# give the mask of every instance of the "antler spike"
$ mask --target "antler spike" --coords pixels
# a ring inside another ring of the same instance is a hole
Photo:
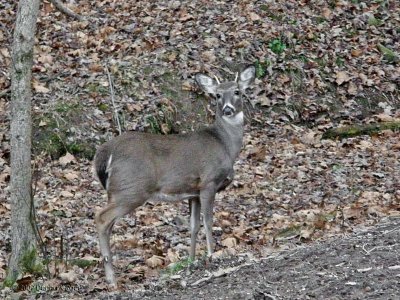
[[[233,81],[237,82],[238,77],[239,73],[237,72],[236,71],[235,80]]]
[[[214,75],[214,77],[217,83],[220,84],[220,81],[216,75]]]

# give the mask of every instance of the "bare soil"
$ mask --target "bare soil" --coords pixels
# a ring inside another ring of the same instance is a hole
[[[400,295],[400,225],[400,218],[387,218],[374,227],[357,229],[353,234],[346,236],[339,236],[326,241],[275,253],[268,257],[252,261],[248,258],[242,257],[220,261],[214,261],[202,267],[194,266],[181,272],[178,276],[163,283],[157,283],[147,291],[127,294],[115,294],[116,298],[145,299],[399,299]]]

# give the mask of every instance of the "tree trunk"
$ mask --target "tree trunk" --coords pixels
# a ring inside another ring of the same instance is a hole
[[[31,71],[33,63],[33,49],[35,38],[36,26],[40,3],[40,0],[20,0],[19,2],[12,47],[11,86],[11,123],[10,127],[11,143],[11,217],[12,251],[10,259],[7,280],[14,282],[22,271],[24,271],[21,261],[27,254],[36,251],[36,245],[35,230],[33,221],[32,210],[33,201],[32,197],[31,174],[31,123]]]

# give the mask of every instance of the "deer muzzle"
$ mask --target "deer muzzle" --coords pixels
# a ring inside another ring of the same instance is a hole
[[[235,109],[232,105],[228,104],[224,105],[224,106],[222,110],[222,112],[224,116],[229,116],[227,117],[233,116],[236,110]]]

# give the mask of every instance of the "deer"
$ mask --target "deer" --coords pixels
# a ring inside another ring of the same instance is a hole
[[[100,250],[104,266],[106,281],[115,288],[117,283],[113,268],[110,246],[110,236],[113,226],[117,220],[149,201],[153,202],[162,201],[167,202],[188,200],[190,211],[190,224],[191,240],[189,258],[195,260],[196,241],[200,226],[200,215],[203,214],[203,224],[205,232],[208,258],[212,256],[214,244],[212,235],[213,215],[213,207],[216,193],[226,188],[234,178],[233,166],[242,148],[244,127],[243,95],[255,78],[255,66],[249,66],[237,74],[235,80],[221,83],[217,77],[213,78],[201,73],[195,74],[195,81],[202,90],[216,99],[215,119],[212,125],[190,133],[164,135],[131,131],[122,134],[101,145],[97,150],[94,159],[94,173],[107,193],[108,204],[96,213],[95,220],[98,233]]]

